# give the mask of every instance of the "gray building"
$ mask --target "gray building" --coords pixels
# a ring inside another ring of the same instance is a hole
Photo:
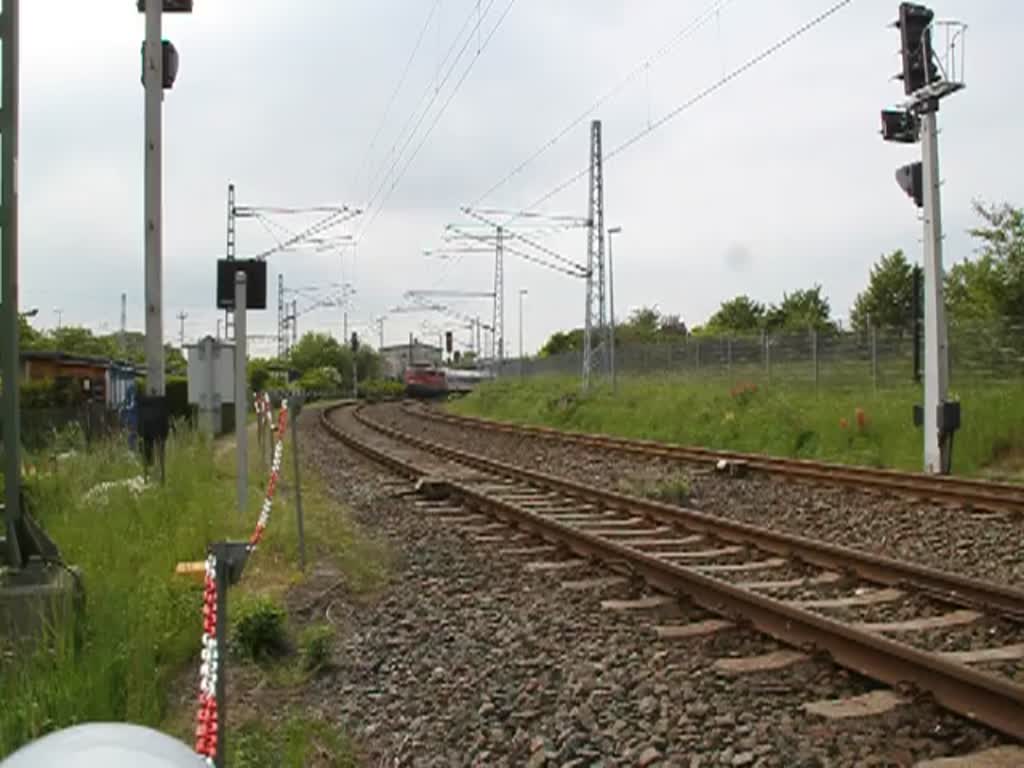
[[[416,341],[410,343],[383,347],[378,351],[382,359],[383,375],[388,378],[400,379],[409,365],[431,365],[440,366],[443,362],[443,353],[441,348]]]

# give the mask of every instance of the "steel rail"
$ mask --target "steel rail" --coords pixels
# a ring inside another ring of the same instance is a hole
[[[689,462],[716,463],[723,460],[743,463],[751,470],[820,483],[849,486],[861,489],[881,490],[995,511],[1024,514],[1024,485],[1002,482],[953,477],[788,458],[741,452],[561,430],[548,427],[515,424],[477,417],[452,415],[430,408],[411,409],[406,406],[406,411],[417,417],[511,434],[529,435],[650,457],[675,459]]]
[[[666,593],[688,597],[712,612],[751,622],[755,627],[781,641],[796,647],[827,651],[838,664],[890,685],[912,684],[934,696],[946,708],[1024,741],[1024,687],[888,638],[718,580],[672,562],[567,525],[505,500],[483,493],[461,482],[447,482],[450,495],[465,505],[485,511],[568,547],[573,552],[613,564],[626,562],[633,571]],[[353,414],[359,424],[394,440],[497,475],[517,479],[635,513],[655,512],[657,516],[726,538],[741,533],[778,544],[786,540],[793,546],[785,554],[803,558],[808,551],[833,558],[827,561],[833,568],[837,563],[855,570],[867,564],[875,575],[904,573],[903,582],[918,586],[959,585],[960,592],[947,593],[955,597],[969,584],[975,592],[1000,596],[992,604],[1014,597],[1008,608],[1018,614],[1024,602],[1023,593],[924,568],[728,521],[650,501],[593,489],[544,474],[494,462],[393,429],[367,419],[358,407]],[[330,434],[410,478],[427,473],[413,465],[338,430],[329,418],[336,408],[323,411],[322,422]]]

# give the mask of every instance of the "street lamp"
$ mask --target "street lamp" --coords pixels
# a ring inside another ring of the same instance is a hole
[[[528,289],[522,288],[519,291],[519,373],[521,378],[523,374],[524,345],[523,340],[523,299],[528,293]]]
[[[610,316],[609,337],[609,358],[611,373],[613,393],[616,388],[615,343],[614,279],[612,252],[612,247],[613,235],[619,234],[623,231],[621,226],[617,226],[607,230],[608,238],[608,270],[609,292]]]
[[[53,311],[57,316],[57,327],[58,331],[62,329],[62,319],[63,311],[60,307],[55,307]]]

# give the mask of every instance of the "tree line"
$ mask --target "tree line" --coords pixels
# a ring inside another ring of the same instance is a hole
[[[945,274],[944,293],[948,321],[955,327],[973,325],[1007,329],[1024,323],[1024,210],[1006,203],[992,204],[976,201],[973,206],[980,223],[968,232],[978,245],[974,257],[954,264]],[[722,302],[718,310],[702,325],[689,329],[677,314],[662,315],[656,307],[646,307],[633,311],[624,323],[616,329],[616,344],[670,342],[686,336],[735,336],[815,330],[830,334],[841,330],[832,317],[830,301],[818,284],[783,294],[781,301],[765,305],[743,294]],[[870,270],[866,287],[857,296],[850,311],[849,326],[859,333],[871,326],[884,331],[909,332],[913,323],[914,289],[914,268],[901,249],[882,255]],[[583,329],[555,332],[540,350],[541,357],[582,349]]]

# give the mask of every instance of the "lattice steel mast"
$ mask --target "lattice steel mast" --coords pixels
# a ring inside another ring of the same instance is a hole
[[[606,327],[606,289],[604,243],[605,237],[601,121],[595,119],[591,125],[591,135],[588,213],[587,221],[588,233],[587,273],[586,282],[586,305],[584,329],[582,372],[582,385],[584,390],[589,389],[592,373],[607,365],[608,357],[604,346],[600,341]],[[598,332],[598,341],[595,345],[594,336],[595,326]]]

